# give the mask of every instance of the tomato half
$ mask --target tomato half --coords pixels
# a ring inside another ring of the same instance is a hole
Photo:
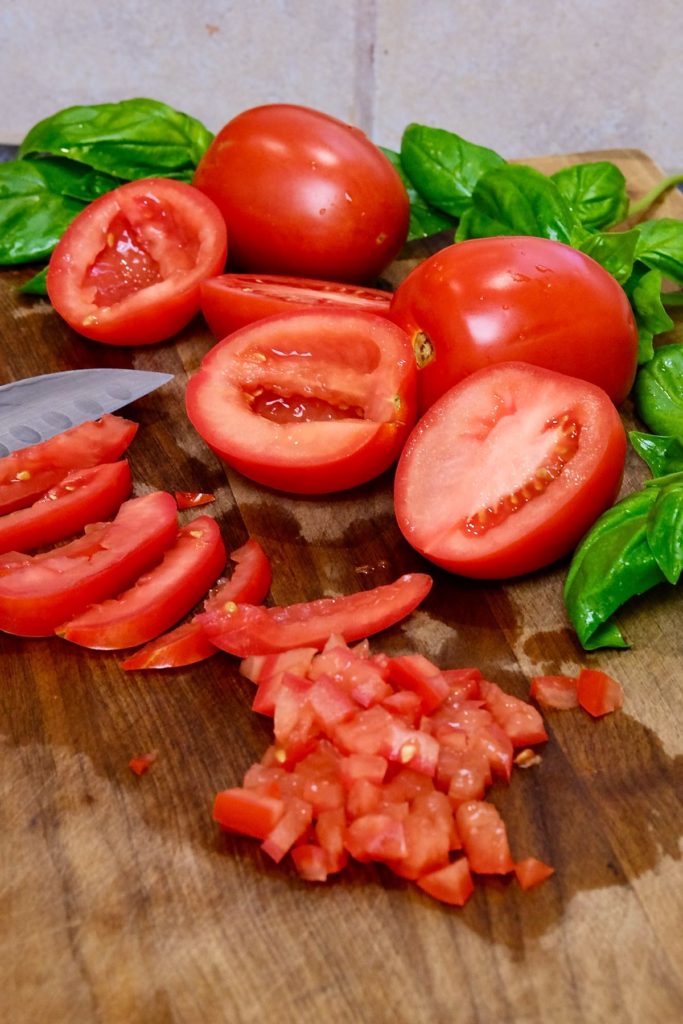
[[[261,484],[296,493],[324,493],[352,487],[379,475],[396,460],[415,418],[415,370],[406,334],[389,320],[365,313],[334,311],[307,311],[269,318],[241,329],[212,348],[187,386],[186,403],[189,419],[206,442],[226,462]]]
[[[66,640],[92,649],[115,650],[142,644],[158,636],[184,616],[201,598],[218,577],[225,565],[226,553],[216,521],[207,516],[199,516],[179,530],[173,544],[167,548],[161,561],[139,577],[131,588],[101,602],[93,604],[83,612],[58,627],[55,631]]]
[[[50,636],[56,627],[78,614],[91,604],[113,596],[132,584],[138,577],[161,559],[166,549],[172,544],[177,532],[177,508],[172,496],[164,492],[154,492],[125,502],[112,522],[95,524],[76,540],[45,553],[31,556],[12,553],[0,557],[0,630],[22,636]]]
[[[325,309],[334,308],[362,311],[388,317],[392,294],[382,290],[335,282],[272,275],[226,274],[202,282],[200,290],[202,312],[214,337],[219,341],[241,327],[266,317],[311,308]]]
[[[290,104],[272,104],[244,111],[222,128],[198,165],[193,182],[219,206],[229,228],[231,261],[240,270],[311,277],[362,283],[373,279],[393,260],[406,240],[409,220],[408,194],[397,172],[385,155],[358,129],[318,111]]]
[[[630,391],[636,371],[638,332],[627,296],[614,278],[594,260],[568,245],[542,238],[501,236],[460,242],[439,251],[416,267],[397,288],[392,301],[392,316],[410,335],[418,367],[419,405],[424,411],[444,392],[472,372],[494,363],[512,361],[528,362],[589,381],[603,388],[617,405]]]
[[[61,481],[73,469],[83,469],[115,460],[127,449],[138,429],[138,424],[119,416],[107,413],[97,420],[86,422],[70,428],[46,440],[11,453],[0,460],[0,514],[5,514],[30,505],[50,488]]]
[[[424,556],[452,572],[471,577],[504,578],[529,572],[551,563],[571,550],[601,512],[615,499],[621,481],[626,449],[625,431],[614,406],[603,390],[584,381],[527,364],[510,363],[493,366],[470,376],[441,397],[418,422],[401,455],[395,477],[395,510],[399,527],[408,541]]]
[[[126,183],[89,204],[68,227],[51,256],[47,276],[47,291],[55,309],[75,331],[93,340],[115,345],[150,344],[173,336],[199,311],[199,286],[202,279],[219,274],[224,267],[227,250],[226,226],[217,207],[199,190],[178,180],[149,178]]]
[[[129,496],[132,484],[128,461],[123,460],[68,473],[60,483],[52,487],[31,506],[0,517],[0,552],[32,550],[72,536],[90,523],[105,519],[114,514],[125,499]]]

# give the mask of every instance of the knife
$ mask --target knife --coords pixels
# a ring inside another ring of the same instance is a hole
[[[111,368],[90,368],[66,371],[32,377],[0,386],[0,458],[27,445],[36,444],[80,423],[94,419],[125,406],[173,379],[173,375],[159,372]]]

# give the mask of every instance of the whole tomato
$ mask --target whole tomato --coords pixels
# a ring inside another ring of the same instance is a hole
[[[621,403],[632,387],[637,363],[638,332],[629,303],[618,282],[593,259],[565,244],[543,238],[503,236],[462,241],[439,251],[416,267],[399,286],[392,299],[390,315],[410,335],[417,363],[419,404],[424,411],[445,391],[476,370],[499,362],[522,361],[586,380],[602,387],[616,404]]]
[[[297,105],[273,104],[247,110],[226,124],[213,141],[197,168],[193,183],[215,202],[225,218],[229,233],[231,264],[241,270],[357,282],[372,281],[395,258],[407,238],[410,205],[406,191],[391,162],[360,130],[323,113]]]

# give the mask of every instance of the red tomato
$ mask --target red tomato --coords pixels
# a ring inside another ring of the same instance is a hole
[[[201,282],[201,310],[215,338],[220,340],[242,327],[266,317],[311,308],[323,309],[336,308],[366,312],[388,317],[392,294],[382,290],[328,281],[271,275],[226,274]]]
[[[36,444],[11,453],[0,460],[0,514],[5,514],[30,505],[50,488],[61,481],[71,470],[88,468],[117,459],[128,447],[137,431],[138,424],[113,414],[105,414],[100,419],[83,423]]]
[[[204,492],[184,492],[176,491],[175,494],[176,501],[179,509],[190,509],[209,504],[215,501],[215,497],[213,494]]]
[[[468,862],[466,857],[461,857],[451,863],[418,879],[417,884],[422,890],[434,898],[451,905],[460,906],[464,905],[473,893],[474,886]]]
[[[167,549],[160,563],[141,575],[131,588],[99,603],[94,603],[83,612],[60,625],[55,631],[65,639],[88,648],[110,650],[136,646],[152,639],[174,624],[193,607],[215,581],[225,566],[226,553],[216,521],[207,516],[199,516],[179,530],[175,541]]]
[[[582,669],[577,680],[577,695],[579,705],[594,717],[600,717],[619,709],[623,706],[623,691],[621,685],[614,679],[601,670]]]
[[[358,282],[372,280],[395,258],[407,238],[409,206],[406,190],[391,162],[361,131],[325,114],[300,106],[274,103],[242,112],[222,128],[200,162],[193,181],[220,209],[228,226],[232,262],[241,270]]]
[[[199,310],[199,286],[202,279],[219,274],[225,265],[227,246],[225,223],[217,207],[200,191],[180,181],[148,178],[126,183],[89,204],[68,227],[51,256],[47,276],[47,291],[56,310],[75,331],[93,340],[115,345],[149,344],[171,337],[187,324]]]
[[[401,454],[395,477],[395,509],[399,527],[408,541],[427,558],[453,572],[476,578],[502,578],[523,574],[550,564],[571,550],[594,521],[615,499],[622,477],[626,447],[625,432],[617,411],[603,390],[590,383],[527,364],[511,363],[493,366],[473,374],[445,394],[419,421]]]
[[[72,536],[90,523],[105,519],[114,514],[130,493],[132,482],[128,462],[123,460],[86,469],[73,470],[29,507],[17,510],[0,518],[0,553],[11,551],[29,551]]]
[[[232,610],[206,612],[198,616],[208,636],[217,647],[242,657],[252,654],[268,654],[302,646],[322,647],[333,633],[349,641],[371,635],[397,623],[415,609],[425,598],[431,589],[432,578],[424,574],[408,574],[387,585],[338,597],[323,598],[311,602],[280,607],[268,607],[243,604]]]
[[[505,874],[513,870],[514,866],[509,847],[506,827],[498,811],[493,804],[478,799],[461,804],[456,811],[456,824],[470,868],[477,873]]]
[[[176,505],[172,496],[164,492],[153,492],[124,502],[113,522],[88,526],[83,536],[61,547],[34,556],[10,554],[0,557],[0,630],[22,636],[46,636],[52,634],[56,627],[83,611],[87,606],[118,594],[161,559],[165,551],[173,542],[177,532]]]
[[[519,884],[522,889],[526,890],[539,884],[555,873],[554,869],[548,865],[534,857],[530,857],[518,862],[514,866],[514,871]]]
[[[129,769],[135,774],[140,776],[146,773],[158,759],[158,751],[151,751],[151,752],[133,757],[129,762]]]
[[[547,741],[548,737],[538,710],[530,704],[504,691],[494,683],[482,679],[479,685],[484,704],[496,722],[512,742],[513,748],[523,747]]]
[[[187,386],[186,399],[188,416],[200,435],[223,460],[260,484],[296,493],[324,493],[349,488],[373,478],[388,468],[398,456],[415,418],[415,371],[406,335],[390,321],[369,314],[337,311],[308,311],[270,318],[241,329],[212,348]]]
[[[471,373],[494,363],[513,361],[528,362],[589,381],[603,388],[618,405],[630,391],[636,373],[638,334],[629,302],[617,281],[595,261],[572,247],[540,237],[498,237],[463,241],[443,249],[417,266],[399,286],[392,301],[392,317],[410,334],[418,367],[419,406],[425,410],[443,393]]]
[[[568,710],[578,706],[577,679],[564,675],[533,676],[529,694],[544,708],[560,710]]]
[[[213,817],[224,829],[263,839],[271,832],[285,812],[285,805],[282,800],[240,787],[236,787],[217,793],[214,803]]]

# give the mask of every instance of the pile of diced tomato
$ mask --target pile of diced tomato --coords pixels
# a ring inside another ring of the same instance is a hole
[[[389,655],[371,652],[367,640],[352,647],[334,635],[322,650],[302,647],[278,654],[248,656],[239,670],[257,686],[252,709],[273,718],[274,740],[261,759],[247,770],[242,785],[217,793],[213,816],[223,829],[260,839],[263,851],[278,863],[289,854],[298,874],[305,880],[322,882],[343,869],[351,857],[360,862],[379,862],[434,897],[452,905],[463,905],[474,890],[473,875],[515,875],[524,889],[542,882],[553,870],[534,856],[516,860],[511,852],[504,820],[485,794],[494,781],[508,783],[516,758],[523,764],[547,736],[539,710],[484,678],[477,668],[440,669],[421,654]]]

